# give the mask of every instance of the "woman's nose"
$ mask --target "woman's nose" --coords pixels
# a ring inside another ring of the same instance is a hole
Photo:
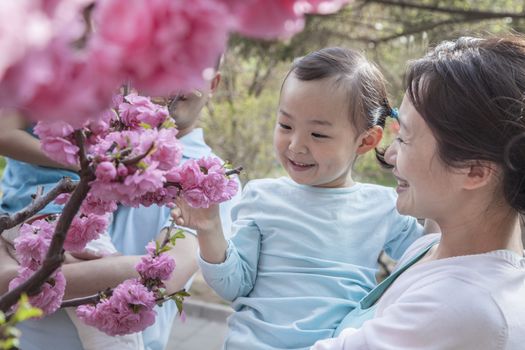
[[[394,142],[388,146],[385,152],[385,154],[384,158],[387,163],[395,167],[396,166],[397,154],[397,144],[398,143]]]

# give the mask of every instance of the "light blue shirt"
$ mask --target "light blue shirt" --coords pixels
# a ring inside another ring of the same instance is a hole
[[[114,218],[109,229],[109,233],[116,248],[125,255],[138,255],[145,254],[145,247],[147,243],[157,237],[161,229],[169,224],[169,208],[154,205],[149,207],[132,208],[120,206],[114,214]],[[55,313],[46,317],[42,320],[31,320],[23,322],[20,327],[23,334],[20,348],[26,350],[39,350],[43,349],[64,350],[81,350],[82,346],[76,329],[65,311],[60,310]],[[157,314],[156,323],[143,332],[144,343],[147,350],[163,350],[166,346],[177,310],[174,302],[167,302],[161,307],[156,307]],[[183,162],[188,159],[215,156],[205,143],[202,129],[195,129],[180,139],[183,146]],[[225,224],[225,229],[229,230],[231,225],[230,211],[232,206],[240,199],[240,192],[231,200],[221,204],[221,218]],[[17,170],[24,169],[18,181],[23,184],[24,178],[28,176],[25,165],[33,166],[17,161]],[[62,176],[56,175],[54,184],[49,183],[50,188],[59,181]],[[40,183],[35,180],[30,183],[36,188]],[[60,173],[58,169],[46,168],[53,172]],[[13,170],[10,176],[16,178],[16,171]],[[89,279],[84,282],[89,284]]]
[[[400,215],[395,209],[396,195],[394,189],[368,184],[357,184],[348,188],[323,188],[300,185],[287,178],[254,180],[244,188],[242,200],[232,211],[234,236],[229,242],[226,261],[220,264],[209,264],[200,258],[199,263],[206,281],[221,297],[232,301],[235,312],[228,320],[229,331],[223,347],[228,350],[247,349],[253,350],[290,349],[307,349],[319,339],[331,337],[341,321],[376,284],[375,276],[378,269],[378,256],[383,249],[394,259],[399,259],[407,247],[422,234],[422,228],[414,218]]]

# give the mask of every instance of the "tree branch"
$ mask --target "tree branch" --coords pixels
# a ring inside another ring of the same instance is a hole
[[[113,290],[114,289],[108,288],[107,289],[94,295],[85,297],[71,299],[63,301],[60,307],[62,308],[71,307],[75,307],[87,304],[97,304],[101,299],[111,297]]]
[[[70,199],[66,205],[57,223],[53,237],[49,249],[41,267],[27,280],[15,288],[9,291],[0,297],[0,310],[7,312],[13,305],[17,303],[22,293],[26,292],[30,295],[37,294],[40,288],[54,271],[61,266],[64,259],[63,250],[63,245],[69,228],[74,217],[78,211],[82,202],[86,196],[90,188],[89,183],[92,179],[83,177],[72,194]]]
[[[466,10],[458,8],[443,7],[436,5],[423,4],[417,3],[401,0],[366,0],[365,3],[369,4],[373,3],[377,4],[397,6],[401,7],[425,10],[450,14],[460,15],[465,17],[490,18],[503,18],[507,17],[514,18],[525,18],[525,15],[522,13],[510,12],[497,12],[477,10]]]
[[[41,210],[48,204],[54,200],[57,196],[63,193],[69,193],[73,191],[78,184],[74,182],[68,177],[63,177],[55,187],[46,194],[38,198],[31,204],[21,211],[11,215],[4,215],[0,216],[0,232],[11,228],[29,219]]]
[[[73,219],[90,189],[90,183],[95,177],[85,153],[84,142],[84,136],[82,132],[77,130],[75,136],[80,149],[79,153],[81,168],[80,173],[81,177],[79,182],[65,206],[57,223],[55,229],[48,251],[41,267],[28,279],[13,289],[7,292],[0,297],[0,310],[6,312],[17,303],[22,293],[27,292],[28,295],[33,295],[39,292],[40,288],[51,275],[60,267],[64,260],[63,245],[69,228]]]

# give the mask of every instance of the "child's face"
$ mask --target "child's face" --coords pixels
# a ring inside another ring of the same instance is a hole
[[[350,176],[352,166],[360,140],[349,118],[349,107],[344,89],[335,86],[333,80],[328,79],[309,81],[299,81],[292,72],[287,79],[282,89],[276,125],[274,133],[274,146],[278,159],[289,175],[294,181],[300,184],[323,187],[346,187],[352,185],[352,180]]]

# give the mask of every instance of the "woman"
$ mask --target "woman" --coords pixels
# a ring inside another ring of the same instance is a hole
[[[316,343],[312,349],[404,349],[441,349],[468,350],[523,349],[525,345],[525,264],[518,214],[525,212],[525,38],[517,36],[491,39],[461,38],[452,42],[443,42],[424,57],[409,64],[406,94],[400,109],[400,133],[384,157],[394,167],[393,172],[398,181],[397,209],[402,213],[436,220],[443,234],[423,236],[410,247],[400,262],[398,271],[361,301],[361,307],[349,314],[336,332],[337,337]]]

